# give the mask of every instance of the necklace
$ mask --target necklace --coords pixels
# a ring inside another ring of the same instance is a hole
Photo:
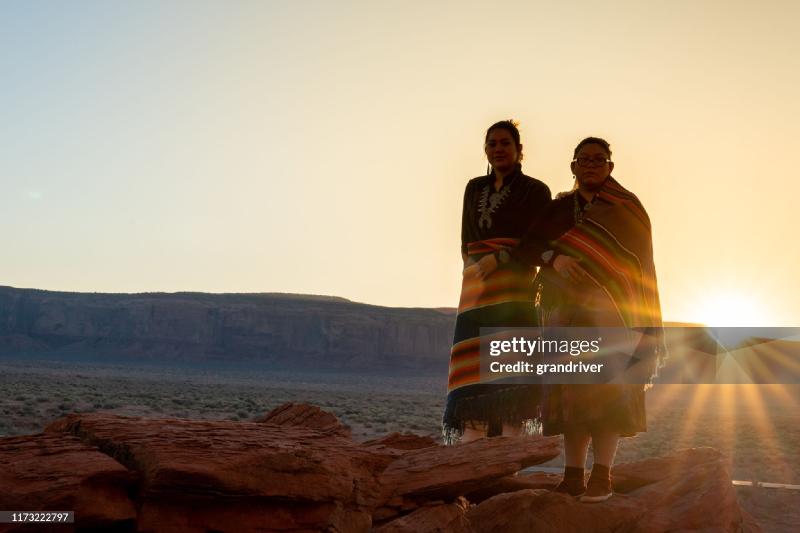
[[[487,229],[492,227],[492,220],[491,216],[497,209],[510,192],[510,184],[505,184],[499,191],[493,192],[490,197],[489,192],[491,184],[484,186],[481,195],[478,208],[480,215],[478,222],[479,229],[483,229],[485,223]]]

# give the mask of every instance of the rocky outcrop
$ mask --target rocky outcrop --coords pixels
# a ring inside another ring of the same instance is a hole
[[[471,533],[475,531],[465,516],[470,503],[464,498],[458,498],[452,503],[445,503],[430,505],[420,508],[404,516],[391,521],[374,529],[375,533],[411,533],[426,532],[449,533]]]
[[[533,531],[628,531],[637,533],[675,531],[760,531],[759,527],[740,509],[732,483],[721,454],[710,447],[680,451],[669,456],[616,466],[613,471],[615,496],[602,504],[582,504],[566,495],[540,489],[527,489],[497,495],[472,508],[467,514],[470,525],[480,531],[526,532]]]
[[[409,451],[401,454],[383,471],[379,479],[383,487],[391,490],[386,495],[386,499],[402,497],[417,500],[451,500],[494,480],[514,473],[523,468],[546,462],[559,454],[558,438],[500,438],[495,440],[483,439],[458,446],[444,447],[438,446]]]
[[[291,426],[312,428],[328,434],[351,438],[351,431],[349,427],[341,423],[336,416],[313,405],[297,404],[289,402],[278,407],[263,417],[259,417],[254,421],[285,426]]]
[[[363,370],[400,369],[445,373],[454,322],[454,313],[431,309],[391,308],[354,303],[341,298],[278,294],[151,293],[135,294],[70,293],[0,287],[0,352],[11,353],[27,352],[60,354],[77,353],[84,356],[123,357],[191,362],[218,361],[242,361],[268,363],[272,368],[335,369]]]
[[[396,434],[365,443],[355,443],[333,423],[329,415],[310,406],[285,405],[258,422],[141,419],[98,413],[69,415],[52,423],[43,434],[0,439],[0,509],[75,509],[77,530],[205,533],[214,532],[401,532],[628,531],[673,531],[685,529],[716,531],[758,531],[758,527],[739,508],[721,455],[712,449],[685,450],[665,457],[615,467],[615,496],[601,504],[581,504],[573,498],[546,490],[558,483],[558,476],[538,473],[511,475],[522,467],[549,460],[559,454],[559,439],[542,437],[485,439],[446,448],[424,437]],[[14,531],[15,525],[2,525],[0,531]]]
[[[136,518],[134,502],[128,497],[128,490],[135,485],[136,471],[129,470],[112,458],[74,436],[59,434],[40,434],[35,436],[0,438],[0,510],[7,511],[67,511],[74,510],[83,525],[103,529],[123,528],[134,525]],[[17,525],[0,523],[0,533],[19,529]]]

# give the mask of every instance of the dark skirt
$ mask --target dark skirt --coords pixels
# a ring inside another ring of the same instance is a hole
[[[645,394],[643,385],[617,384],[588,384],[586,385],[548,385],[544,387],[543,424],[543,435],[550,436],[562,434],[572,428],[593,432],[600,430],[610,430],[618,432],[623,437],[635,436],[639,432],[646,431]]]
[[[646,431],[645,391],[643,385],[633,384],[604,384],[574,385],[547,385],[543,387],[543,403],[542,414],[543,434],[549,436],[562,434],[572,428],[590,431],[610,430],[619,432],[620,436],[627,437]],[[541,271],[535,282],[537,289],[537,307],[543,327],[626,327],[609,296],[600,288],[590,282],[575,285],[559,277],[550,267]]]

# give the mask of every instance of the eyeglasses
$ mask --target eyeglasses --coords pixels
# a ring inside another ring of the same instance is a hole
[[[579,157],[572,160],[580,166],[583,167],[599,167],[611,162],[611,160],[606,158],[595,158],[583,157]]]

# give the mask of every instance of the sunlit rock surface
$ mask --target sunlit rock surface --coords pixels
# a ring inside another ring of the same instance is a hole
[[[601,504],[583,504],[568,496],[547,491],[559,481],[558,475],[535,473],[512,475],[522,468],[551,460],[560,453],[560,439],[539,437],[485,439],[446,448],[429,438],[407,434],[396,434],[357,444],[334,416],[310,405],[286,404],[254,422],[147,419],[100,413],[72,414],[52,422],[42,434],[0,439],[0,509],[76,510],[76,524],[58,531],[225,532],[416,532],[613,531],[660,532],[684,530],[723,531],[759,531],[758,527],[739,507],[721,455],[711,448],[684,450],[665,457],[615,466],[613,498]],[[15,525],[3,524],[0,531],[15,531]]]

